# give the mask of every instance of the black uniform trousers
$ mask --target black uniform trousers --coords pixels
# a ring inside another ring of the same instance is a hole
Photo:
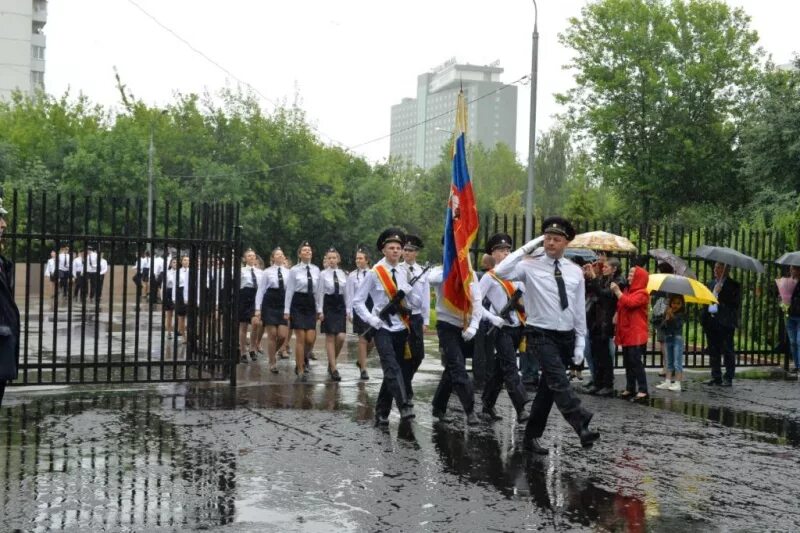
[[[75,275],[74,288],[74,298],[83,298],[86,294],[86,290],[85,283],[86,277],[83,273],[79,273]]]
[[[594,362],[595,370],[594,383],[596,388],[613,388],[614,384],[613,362],[609,350],[609,345],[610,337],[604,336],[596,336],[592,335],[590,339],[591,356]]]
[[[376,416],[389,416],[393,398],[399,410],[407,405],[407,400],[405,384],[401,368],[401,363],[408,334],[406,329],[394,333],[383,328],[375,332],[374,341],[379,357],[383,373],[383,380],[375,405]]]
[[[405,383],[406,396],[409,401],[413,398],[412,380],[424,358],[423,322],[423,318],[421,314],[411,315],[410,324],[410,329],[408,338],[408,342],[411,354],[411,359],[401,358],[401,368]]]
[[[588,423],[593,414],[582,407],[580,400],[567,379],[565,361],[570,361],[573,355],[575,342],[574,331],[557,331],[527,326],[527,339],[539,361],[542,374],[537,392],[531,410],[531,414],[525,430],[525,441],[541,437],[545,429],[550,411],[554,402],[564,418],[579,435],[584,424]]]
[[[442,412],[446,411],[451,393],[455,390],[462,404],[465,413],[470,415],[474,410],[474,404],[473,387],[465,367],[465,354],[468,350],[467,343],[463,340],[461,328],[442,321],[437,321],[437,331],[444,361],[444,367],[439,384],[434,395],[432,402],[434,408]]]
[[[705,331],[707,339],[707,346],[710,362],[712,380],[721,384],[723,377],[721,366],[724,361],[725,369],[724,380],[729,381],[734,380],[736,360],[734,350],[734,339],[735,329],[717,325],[713,323],[705,326]]]
[[[59,270],[57,276],[57,280],[62,293],[62,298],[67,299],[69,295],[69,282],[70,276],[69,271]]]
[[[95,272],[85,274],[88,278],[89,288],[89,299],[99,299],[101,298],[104,275],[101,275]]]
[[[523,333],[522,326],[495,328],[493,333],[495,352],[495,358],[491,373],[488,377],[482,396],[482,403],[484,408],[493,408],[504,384],[514,407],[518,414],[522,411],[527,400],[526,391],[521,381],[517,365],[517,352]]]

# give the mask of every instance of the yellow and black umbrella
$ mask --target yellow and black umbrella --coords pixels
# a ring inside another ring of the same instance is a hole
[[[711,291],[707,287],[697,280],[686,277],[673,274],[650,274],[647,289],[648,292],[659,291],[674,294],[683,295],[685,302],[701,304],[705,305],[710,304],[717,303],[717,299]]]

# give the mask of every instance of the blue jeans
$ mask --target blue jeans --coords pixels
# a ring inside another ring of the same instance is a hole
[[[684,341],[682,335],[666,335],[664,341],[666,349],[667,359],[667,371],[673,375],[678,372],[683,372],[684,346]]]
[[[585,341],[584,356],[585,362],[590,372],[593,382],[595,379],[595,362],[591,352],[591,337],[587,334],[585,337]]]
[[[800,368],[800,316],[788,316],[786,323],[786,328],[792,355],[794,360],[795,368]]]

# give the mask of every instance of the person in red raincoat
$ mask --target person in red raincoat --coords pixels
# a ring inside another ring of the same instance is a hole
[[[649,275],[647,271],[639,267],[632,267],[629,272],[628,277],[629,287],[623,292],[616,283],[611,283],[611,290],[618,296],[615,344],[622,347],[623,353],[623,359],[626,375],[626,389],[619,396],[636,402],[649,398],[646,374],[644,370],[643,358],[649,333],[648,317],[649,295],[646,289],[648,283]]]

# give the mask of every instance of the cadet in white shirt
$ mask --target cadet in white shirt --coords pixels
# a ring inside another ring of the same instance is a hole
[[[505,318],[499,314],[507,306],[518,290],[525,291],[522,283],[503,280],[491,268],[481,279],[479,284],[483,300],[489,304],[488,308],[484,307],[483,319],[493,327],[493,334],[487,336],[487,342],[494,340],[495,360],[483,390],[482,399],[482,415],[489,420],[501,420],[494,407],[504,383],[517,415],[517,422],[522,423],[529,420],[524,408],[527,401],[527,394],[519,376],[517,364],[517,352],[522,339],[525,315],[522,309],[522,301],[517,299],[517,305],[509,308]],[[489,238],[485,251],[498,265],[509,253],[513,242],[511,237],[504,233],[498,233]]]
[[[320,329],[326,336],[326,350],[328,362],[328,372],[332,381],[342,381],[337,368],[337,359],[344,344],[346,332],[346,306],[344,297],[347,283],[347,276],[345,272],[338,268],[341,260],[339,252],[335,248],[331,248],[326,252],[325,259],[326,268],[321,272],[316,297],[316,303],[321,322]]]
[[[433,416],[443,422],[449,421],[446,412],[450,396],[454,388],[467,417],[467,424],[472,426],[480,423],[474,411],[474,398],[473,387],[465,367],[465,355],[469,349],[467,345],[474,337],[477,332],[482,314],[480,289],[474,278],[470,285],[471,309],[468,315],[456,314],[446,306],[442,294],[442,286],[444,279],[444,267],[435,267],[427,278],[436,291],[437,331],[445,369],[442,373],[440,381],[432,401],[433,407]]]
[[[359,248],[356,254],[355,259],[356,269],[348,274],[347,284],[345,288],[345,301],[347,317],[351,321],[354,334],[358,335],[358,353],[357,365],[360,371],[360,379],[365,380],[369,379],[366,367],[368,352],[373,343],[363,335],[370,327],[358,314],[353,312],[353,300],[356,291],[366,278],[370,265],[370,260],[368,252],[364,248]],[[373,302],[369,296],[365,304],[367,310],[371,312],[373,308]]]
[[[298,249],[298,263],[290,269],[286,287],[286,292],[284,302],[284,319],[290,320],[290,326],[296,338],[295,359],[296,363],[295,372],[301,382],[307,382],[308,362],[307,356],[313,348],[316,337],[316,322],[318,318],[316,307],[315,296],[320,274],[319,268],[311,263],[313,253],[313,249],[308,241],[303,241]]]
[[[427,278],[428,272],[423,273],[423,267],[416,263],[418,252],[423,246],[423,241],[417,235],[407,234],[403,252],[404,262],[399,266],[406,270],[406,276],[409,282],[417,276],[421,276],[412,287],[413,292],[418,296],[419,304],[415,306],[410,305],[411,317],[408,342],[411,354],[411,359],[404,358],[401,366],[405,382],[406,392],[409,402],[413,400],[412,380],[424,358],[424,334],[429,325],[430,307],[430,286]]]
[[[66,299],[69,294],[69,281],[71,277],[71,269],[72,257],[70,251],[69,246],[64,244],[60,248],[57,260],[57,282],[61,290],[63,299]]]
[[[97,283],[95,296],[97,302],[101,301],[104,284],[104,279],[106,274],[108,270],[108,261],[104,258],[102,253],[100,253],[100,265],[99,278]]]
[[[353,310],[373,328],[375,345],[379,355],[383,372],[383,380],[375,406],[376,425],[387,425],[393,398],[403,420],[415,417],[413,407],[409,405],[400,364],[407,348],[408,328],[406,321],[410,312],[400,302],[395,305],[388,306],[401,290],[408,305],[419,305],[418,298],[407,281],[405,270],[398,266],[405,240],[404,232],[396,228],[388,228],[382,232],[377,241],[377,247],[385,256],[368,273],[365,279],[356,292],[353,301]],[[367,309],[366,302],[370,296],[374,304],[372,311]]]
[[[151,276],[150,299],[151,303],[155,304],[160,302],[159,292],[163,284],[164,278],[164,269],[165,261],[163,256],[159,254],[156,249],[152,258],[151,264]]]
[[[169,267],[165,275],[165,290],[163,294],[163,308],[165,312],[165,321],[167,332],[167,337],[172,338],[172,331],[175,326],[173,319],[173,315],[175,308],[175,298],[174,300],[176,278],[178,266],[177,265],[177,260],[173,258],[169,263]]]
[[[550,217],[543,222],[544,236],[531,241],[510,255],[495,268],[495,273],[504,280],[524,282],[525,288],[525,301],[527,341],[539,359],[542,375],[525,432],[524,441],[525,447],[539,454],[547,454],[548,450],[539,441],[545,428],[551,407],[554,402],[566,420],[577,433],[583,446],[590,448],[599,437],[599,433],[588,428],[592,413],[585,409],[567,379],[564,361],[571,359],[578,366],[583,360],[586,326],[584,277],[581,268],[563,257],[564,251],[576,233],[569,221],[560,217]],[[531,254],[543,240],[545,254],[537,259],[523,260],[524,256]]]
[[[88,285],[88,296],[90,300],[94,299],[97,291],[99,260],[95,244],[90,243],[87,247],[85,270],[85,284]]]
[[[255,317],[259,319],[267,331],[267,348],[270,372],[278,374],[276,351],[285,342],[288,335],[288,322],[283,315],[286,280],[290,272],[285,266],[285,257],[281,248],[277,247],[271,252],[271,266],[263,271],[259,284],[255,304]]]
[[[184,343],[186,332],[186,316],[188,312],[189,296],[189,286],[190,280],[189,271],[190,259],[188,255],[181,256],[181,267],[177,270],[173,287],[173,300],[175,303],[175,313],[177,316],[177,336],[184,336]]]
[[[86,295],[84,272],[84,261],[85,251],[81,251],[76,254],[72,262],[72,276],[74,279],[74,297],[78,298]]]
[[[239,294],[239,307],[238,311],[240,362],[247,363],[247,336],[248,330],[255,313],[255,299],[258,288],[258,279],[261,275],[261,271],[256,268],[257,257],[254,250],[248,248],[243,255],[245,266],[241,268]],[[250,358],[254,363],[257,359],[255,350],[257,343],[258,326],[253,323],[250,338]]]
[[[57,289],[57,284],[58,276],[56,266],[57,258],[57,254],[55,250],[51,250],[50,257],[47,262],[44,273],[45,277],[49,280],[52,285],[53,289],[54,296]]]

